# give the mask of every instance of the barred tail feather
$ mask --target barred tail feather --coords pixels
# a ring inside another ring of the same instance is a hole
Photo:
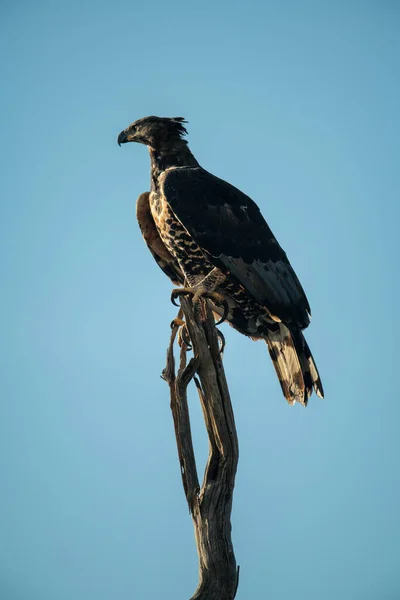
[[[306,405],[304,378],[303,380],[302,368],[293,341],[290,331],[283,323],[277,323],[275,328],[267,333],[265,337],[273,364],[275,369],[284,395],[289,404],[293,405],[296,401]]]
[[[324,393],[322,384],[317,367],[310,349],[306,340],[302,332],[298,330],[294,336],[294,340],[298,354],[301,356],[304,362],[304,370],[307,370],[311,378],[313,388],[315,392],[320,398],[324,398]],[[298,337],[299,342],[295,341]]]
[[[319,374],[310,350],[300,328],[292,331],[282,323],[277,323],[275,328],[267,333],[264,338],[267,343],[270,355],[280,383],[284,395],[289,404],[293,405],[296,401],[306,406],[313,389],[314,389],[318,396],[323,397],[323,390]]]

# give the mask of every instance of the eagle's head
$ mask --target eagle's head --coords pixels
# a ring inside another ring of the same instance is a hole
[[[183,124],[187,122],[183,117],[168,118],[164,117],[149,116],[139,119],[130,125],[120,133],[117,140],[119,145],[129,142],[136,142],[144,144],[154,149],[159,150],[176,146],[180,146],[187,143],[183,138],[187,131]]]

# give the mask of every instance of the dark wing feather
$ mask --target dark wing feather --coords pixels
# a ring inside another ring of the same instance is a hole
[[[183,285],[184,281],[184,276],[177,261],[170,253],[161,239],[152,216],[149,203],[149,192],[144,192],[138,197],[136,205],[136,212],[137,218],[141,232],[146,243],[155,260],[159,266],[175,285]]]
[[[293,323],[303,328],[309,324],[310,307],[302,287],[284,252],[277,241],[254,201],[232,185],[212,175],[200,167],[172,169],[164,173],[160,179],[161,191],[177,217],[213,264],[227,273],[231,273],[250,294],[274,316],[286,323]]]

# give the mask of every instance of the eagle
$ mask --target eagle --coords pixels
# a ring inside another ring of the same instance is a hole
[[[254,201],[237,188],[201,167],[190,150],[186,138],[186,120],[182,117],[171,118],[150,116],[135,121],[118,135],[118,144],[137,142],[148,146],[151,163],[151,179],[150,192],[141,193],[137,202],[137,217],[144,239],[157,263],[178,289],[173,291],[173,299],[180,294],[191,294],[195,304],[202,297],[209,298],[216,313],[222,316],[239,332],[255,340],[263,339],[266,343],[285,398],[291,406],[296,402],[306,406],[313,391],[323,398],[322,383],[313,357],[302,331],[309,325],[311,313],[310,306],[301,284],[288,259]]]

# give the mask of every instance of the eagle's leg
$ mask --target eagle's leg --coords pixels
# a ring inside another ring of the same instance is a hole
[[[228,305],[223,295],[217,292],[216,289],[226,280],[226,275],[219,269],[215,267],[203,279],[192,286],[186,286],[182,288],[174,289],[171,294],[171,300],[173,304],[177,306],[176,301],[177,298],[182,295],[192,295],[192,301],[195,306],[199,304],[200,297],[210,299],[218,305],[222,305],[224,309],[223,316],[217,324],[221,323],[226,319],[229,309]]]

